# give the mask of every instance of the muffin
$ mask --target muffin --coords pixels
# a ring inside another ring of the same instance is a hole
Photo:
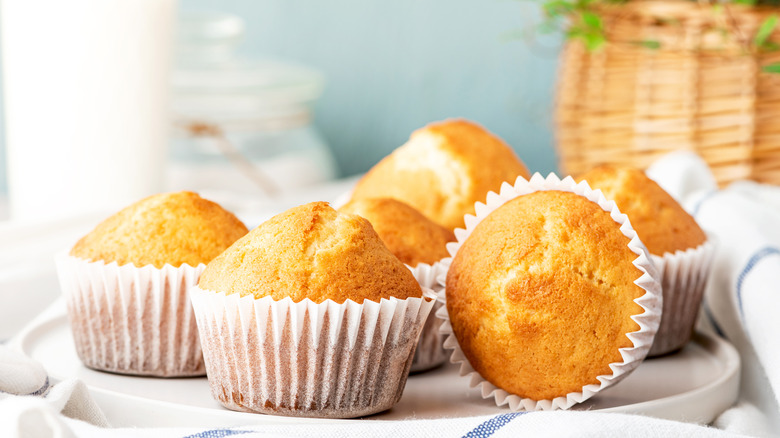
[[[58,273],[65,298],[77,353],[84,364],[93,369],[126,374],[168,377],[203,375],[205,371],[196,325],[187,293],[188,288],[195,285],[206,264],[248,231],[241,221],[215,203],[189,191],[154,195],[144,199],[111,216],[78,241],[68,254],[57,258]]]
[[[709,273],[715,245],[708,241],[707,236],[692,217],[662,188],[638,169],[603,166],[592,170],[580,177],[579,181],[587,181],[591,188],[601,190],[607,199],[614,200],[621,211],[628,215],[632,225],[653,256],[655,263],[663,273],[662,282],[664,297],[664,307],[661,325],[650,354],[655,355],[665,354],[682,348],[691,338]]]
[[[600,166],[578,177],[577,181],[587,181],[591,188],[601,190],[607,199],[615,201],[622,212],[628,215],[633,227],[651,254],[660,255],[696,247],[707,241],[707,236],[692,217],[665,191],[655,182],[638,169],[624,167]]]
[[[445,290],[446,312],[437,312],[447,320],[443,328],[454,336],[445,343],[445,348],[454,348],[453,361],[462,363],[461,375],[467,374],[482,386],[483,396],[494,396],[499,404],[509,403],[512,409],[537,409],[568,408],[623,378],[643,360],[649,349],[660,319],[660,293],[653,267],[641,243],[623,215],[607,204],[598,203],[598,195],[586,187],[575,185],[571,179],[560,181],[553,174],[545,180],[537,175],[531,181],[519,180],[514,187],[505,187],[499,196],[489,195],[487,205],[478,209],[477,218],[450,248],[453,258],[447,273]]]
[[[445,244],[456,240],[453,233],[425,217],[412,207],[400,201],[389,198],[370,198],[354,200],[339,209],[339,211],[356,214],[368,219],[381,239],[392,253],[412,269],[412,273],[420,284],[435,291],[439,288],[436,278],[438,274],[443,273],[443,266],[437,262],[449,256]],[[421,334],[411,367],[412,372],[428,370],[444,363],[447,357],[442,345],[444,339],[439,331],[441,320],[434,315],[442,303],[436,302],[433,309],[426,322]]]
[[[316,202],[294,208],[270,219],[239,240],[209,264],[191,295],[203,347],[207,373],[213,396],[229,409],[280,415],[340,418],[357,417],[389,409],[401,397],[419,334],[433,303],[430,290],[427,298],[409,270],[385,246],[367,220],[358,216],[337,212],[325,203]]]
[[[454,234],[449,230],[430,220],[412,207],[400,201],[390,198],[370,198],[353,200],[339,209],[340,212],[356,214],[367,219],[371,224],[383,242],[394,255],[404,263],[412,267],[416,266],[420,263],[432,264],[448,256],[445,243],[456,240]]]
[[[430,219],[451,230],[464,226],[464,214],[474,214],[474,202],[483,202],[488,191],[498,191],[503,182],[513,183],[518,176],[529,177],[528,170],[506,143],[477,124],[461,119],[455,119],[431,124],[412,133],[408,142],[375,165],[357,184],[352,195],[353,199],[389,197],[405,202]]]

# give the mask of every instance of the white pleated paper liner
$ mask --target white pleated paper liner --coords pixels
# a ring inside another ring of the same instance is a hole
[[[65,254],[56,256],[58,276],[66,303],[74,341],[79,358],[88,368],[124,374],[165,377],[202,376],[205,371],[196,323],[187,292],[196,284],[205,265],[194,267],[185,264],[178,268],[167,264],[162,269],[151,265],[137,267],[132,264],[119,265],[115,262],[106,264],[102,261],[91,262]]]
[[[434,314],[442,307],[442,303],[436,301],[424,324],[414,355],[411,367],[411,372],[420,372],[432,369],[446,362],[449,354],[443,348],[444,337],[439,330],[442,320]],[[431,289],[434,293],[438,293],[443,287],[437,281],[439,276],[446,273],[447,268],[439,261],[431,265],[421,263],[413,268],[408,266],[415,278],[422,287]]]
[[[708,240],[697,247],[683,251],[679,250],[674,253],[667,253],[662,256],[651,255],[655,264],[662,273],[663,307],[661,322],[648,356],[656,356],[666,354],[682,348],[691,338],[712,263],[716,246],[713,238],[708,235]]]
[[[621,232],[630,239],[628,246],[638,257],[632,263],[642,272],[634,283],[645,290],[645,294],[634,301],[644,309],[643,313],[631,317],[641,329],[627,334],[634,347],[619,349],[623,361],[609,364],[612,374],[596,376],[599,384],[585,384],[580,392],[575,392],[550,400],[535,400],[511,394],[487,381],[471,366],[455,338],[446,308],[446,291],[440,291],[438,297],[445,305],[436,315],[444,320],[440,330],[446,335],[444,347],[452,351],[450,359],[452,363],[460,364],[460,375],[470,378],[470,387],[479,387],[483,398],[493,398],[498,406],[508,405],[512,411],[521,411],[567,409],[576,404],[584,401],[624,378],[640,364],[647,355],[660,322],[662,306],[662,297],[658,273],[644,245],[637,236],[625,214],[620,213],[614,202],[606,200],[600,191],[591,190],[587,183],[577,184],[570,176],[561,180],[552,172],[546,179],[537,173],[529,180],[519,177],[513,186],[507,183],[503,184],[499,194],[488,192],[486,204],[479,203],[475,204],[476,216],[469,215],[465,216],[466,229],[455,229],[457,241],[447,244],[448,250],[453,257],[477,225],[493,211],[510,200],[522,195],[543,190],[556,190],[574,193],[596,203],[605,211],[609,212],[613,220],[620,225]],[[440,275],[439,282],[446,285],[446,275]],[[446,259],[442,262],[449,268],[452,259]]]
[[[400,399],[410,368],[414,351],[420,332],[435,301],[433,291],[425,289],[421,298],[366,300],[361,304],[348,300],[342,304],[327,300],[319,304],[307,299],[297,303],[287,298],[275,302],[271,297],[256,298],[203,290],[196,286],[191,289],[190,293],[202,341],[207,374],[213,396],[229,409],[278,415],[330,418],[350,418],[364,416],[389,409]]]

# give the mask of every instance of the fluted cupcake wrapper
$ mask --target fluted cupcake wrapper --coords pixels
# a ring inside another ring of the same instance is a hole
[[[498,406],[508,405],[512,411],[522,411],[567,409],[576,404],[584,401],[623,379],[643,361],[648,353],[660,323],[663,300],[659,280],[660,276],[643,243],[639,240],[626,215],[621,213],[613,201],[608,201],[599,190],[593,190],[584,182],[578,184],[570,177],[562,179],[551,173],[546,179],[536,172],[529,181],[519,176],[514,185],[504,182],[499,193],[488,192],[486,203],[475,203],[476,215],[465,215],[466,229],[455,229],[457,241],[447,244],[448,252],[454,257],[460,247],[479,223],[493,211],[510,200],[522,195],[545,190],[555,190],[575,193],[596,203],[620,225],[620,231],[631,240],[627,246],[638,256],[632,263],[642,272],[634,283],[645,290],[645,294],[634,300],[643,309],[643,313],[631,317],[640,326],[639,330],[626,334],[634,346],[619,349],[623,361],[609,364],[612,373],[595,377],[601,383],[584,385],[582,390],[549,400],[536,400],[512,394],[494,385],[483,377],[472,367],[455,338],[446,307],[446,290],[442,289],[438,294],[438,300],[445,305],[436,314],[444,320],[440,330],[446,337],[444,344],[445,349],[451,350],[450,362],[460,364],[460,375],[469,378],[471,387],[479,387],[483,398],[493,398]],[[437,278],[442,286],[446,285],[446,272]],[[443,262],[448,270],[453,258],[446,258]]]
[[[202,376],[205,371],[196,323],[188,295],[189,288],[196,284],[205,265],[173,267],[169,264],[160,269],[150,265],[139,267],[129,264],[120,266],[116,263],[92,262],[64,254],[56,257],[58,276],[66,303],[74,341],[79,358],[88,368],[125,374],[165,377]]]
[[[672,352],[683,347],[691,338],[715,252],[715,243],[711,237],[706,242],[695,248],[673,253],[666,253],[663,257],[655,255],[650,255],[661,273],[661,281],[663,293],[663,311],[659,329],[648,356],[656,356]]]
[[[442,320],[434,314],[442,307],[442,303],[436,301],[424,324],[413,359],[410,372],[420,372],[429,370],[446,362],[448,354],[443,347],[444,337],[439,330]],[[446,273],[446,268],[440,261],[430,265],[421,262],[415,268],[409,267],[417,281],[422,287],[431,289],[434,293],[438,293],[442,288],[437,279],[441,274]]]
[[[229,409],[280,415],[331,418],[349,418],[367,415],[389,409],[400,399],[410,368],[415,347],[422,327],[434,303],[434,292],[425,289],[423,298],[366,300],[361,305],[350,300],[340,305],[330,300],[318,304],[308,299],[295,303],[289,297],[275,302],[271,297],[259,298],[203,290],[196,286],[190,292],[202,342],[207,373],[213,396]]]

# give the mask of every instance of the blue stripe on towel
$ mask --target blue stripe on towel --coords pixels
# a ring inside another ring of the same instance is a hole
[[[251,433],[253,431],[243,430],[219,429],[214,429],[212,430],[207,430],[183,437],[184,438],[221,438],[233,435],[237,435]]]
[[[493,435],[501,428],[518,416],[527,413],[525,412],[516,412],[512,413],[508,413],[497,415],[482,423],[462,437],[464,438],[487,438]]]
[[[697,216],[700,210],[704,203],[710,199],[719,192],[716,190],[711,190],[701,197],[696,203],[691,210],[691,215],[695,217]]]
[[[780,255],[780,250],[774,247],[765,247],[755,253],[749,260],[739,275],[737,281],[736,290],[740,316],[744,319],[742,299],[742,286],[746,277],[761,260],[770,255]]]

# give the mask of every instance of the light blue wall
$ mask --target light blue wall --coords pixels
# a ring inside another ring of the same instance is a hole
[[[458,116],[477,120],[512,145],[531,170],[545,172],[555,170],[551,131],[552,88],[557,61],[555,45],[534,43],[534,38],[511,37],[507,34],[529,29],[538,14],[538,2],[511,0],[225,0],[181,0],[181,8],[232,12],[246,18],[247,34],[241,50],[250,55],[265,55],[302,63],[322,70],[327,78],[326,91],[317,105],[315,122],[332,148],[343,176],[364,171],[408,138],[411,131],[431,121]],[[0,173],[0,185],[4,185],[4,174]]]

